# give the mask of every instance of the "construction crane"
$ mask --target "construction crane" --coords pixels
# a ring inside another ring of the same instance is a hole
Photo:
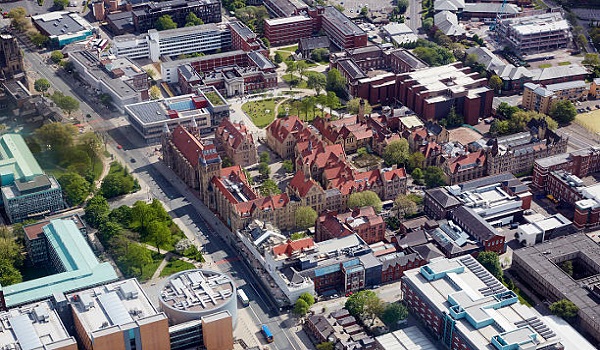
[[[496,15],[496,18],[494,22],[490,25],[489,29],[492,31],[494,31],[499,23],[500,17],[504,13],[507,2],[507,0],[503,0],[503,1]]]

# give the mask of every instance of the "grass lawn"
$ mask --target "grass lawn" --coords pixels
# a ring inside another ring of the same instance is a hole
[[[279,53],[284,61],[286,61],[291,54],[293,52],[288,51],[278,50],[276,50],[276,53]]]
[[[541,69],[545,68],[549,68],[552,67],[552,64],[548,63],[543,63],[545,64],[540,64],[539,67]]]
[[[263,128],[267,126],[274,120],[275,116],[275,107],[276,103],[282,100],[282,98],[277,98],[273,99],[269,99],[257,101],[253,101],[247,102],[242,105],[242,109],[251,119],[256,126],[260,128]]]
[[[156,252],[152,252],[152,257],[153,261],[149,264],[144,266],[141,276],[138,279],[142,282],[149,280],[155,272],[162,261],[164,257],[163,255],[159,254]]]
[[[286,51],[287,51],[291,53],[296,51],[298,48],[298,44],[290,46],[277,48],[279,49],[277,50]]]
[[[600,133],[600,110],[596,110],[582,114],[578,114],[576,117],[575,122],[581,125],[585,128],[596,133]]]
[[[288,115],[298,115],[301,120],[309,122],[315,119],[316,115],[321,115],[321,111],[317,108],[312,109],[308,111],[308,117],[302,107],[298,110],[298,108],[292,106],[292,100],[288,100],[280,105],[278,111],[281,112],[285,112],[286,108],[288,108]]]
[[[173,274],[179,272],[192,269],[196,269],[194,265],[188,262],[177,259],[169,262],[167,264],[161,272],[160,277],[168,276]]]
[[[322,73],[314,71],[305,71],[304,74],[307,78],[308,77],[315,75],[320,75],[325,77],[327,76]]]
[[[563,62],[559,62],[558,65],[559,66],[567,66],[571,64],[571,62],[567,61]]]
[[[282,79],[287,83],[291,85],[296,88],[307,88],[307,83],[304,79],[300,79],[300,77],[296,75],[292,75],[292,77],[290,80],[290,74],[286,74],[282,76]]]

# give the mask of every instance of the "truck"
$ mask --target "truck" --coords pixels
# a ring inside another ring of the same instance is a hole
[[[261,327],[261,331],[263,334],[265,338],[268,343],[272,343],[274,341],[273,336],[268,326],[263,324]]]
[[[240,288],[241,289],[237,289],[237,294],[240,301],[243,306],[246,307],[249,305],[249,299],[244,291]]]

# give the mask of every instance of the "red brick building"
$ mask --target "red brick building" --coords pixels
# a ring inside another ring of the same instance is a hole
[[[321,215],[317,220],[315,239],[318,242],[338,237],[343,237],[351,234],[356,233],[368,244],[380,242],[384,239],[386,227],[382,217],[378,216],[372,207],[362,207],[349,212],[338,214],[334,212],[327,212]]]
[[[315,22],[313,18],[305,15],[270,19],[265,19],[264,24],[264,34],[272,46],[276,46],[288,44],[297,44],[300,39],[309,37],[313,34],[315,27]]]

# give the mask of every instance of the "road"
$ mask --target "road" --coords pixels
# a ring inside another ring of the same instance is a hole
[[[128,125],[123,125],[122,118],[117,118],[118,114],[109,111],[86,95],[79,95],[49,66],[44,63],[41,55],[24,47],[26,63],[29,71],[49,80],[53,88],[78,99],[82,115],[90,114],[92,117],[85,121],[95,130],[106,132],[109,138],[108,149],[118,160],[127,165],[139,180],[142,187],[138,198],[131,197],[131,201],[156,198],[164,203],[172,217],[179,218],[195,235],[203,250],[216,263],[210,268],[215,268],[227,274],[236,276],[236,283],[247,284],[252,288],[245,288],[252,300],[251,307],[256,325],[267,324],[273,331],[275,340],[270,347],[276,349],[307,349],[295,336],[290,336],[292,331],[286,327],[286,318],[279,315],[261,289],[254,275],[243,262],[235,259],[238,255],[224,240],[229,231],[179,179],[171,170],[167,168],[154,156],[148,157],[151,150],[144,144],[142,138]],[[117,150],[116,144],[122,145],[124,150]],[[90,104],[97,108],[91,108]]]
[[[405,14],[406,21],[405,22],[413,31],[417,33],[421,27],[422,22],[420,13],[422,9],[421,0],[409,0],[409,5]]]

